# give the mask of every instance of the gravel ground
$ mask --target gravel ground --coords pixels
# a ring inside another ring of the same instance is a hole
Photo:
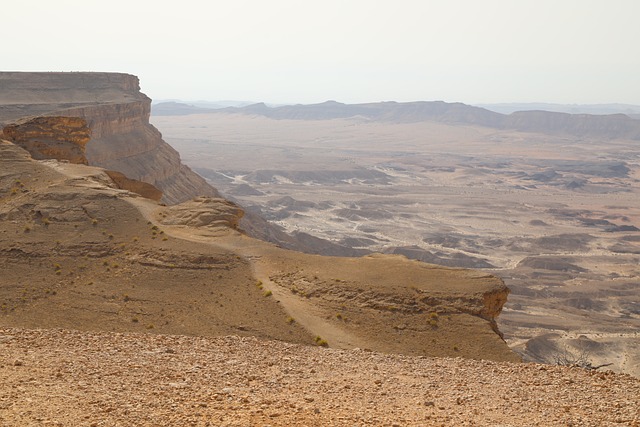
[[[640,380],[631,376],[552,366],[390,355],[357,350],[338,350],[237,337],[212,338],[128,333],[92,333],[63,330],[6,329],[0,329],[0,426],[365,426],[640,426]]]

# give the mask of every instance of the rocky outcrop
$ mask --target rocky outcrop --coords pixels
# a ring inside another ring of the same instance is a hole
[[[122,173],[131,179],[147,182],[163,192],[162,201],[169,204],[179,203],[197,196],[218,196],[218,192],[201,177],[182,164],[178,153],[163,140],[161,133],[149,123],[150,99],[140,91],[138,78],[132,75],[112,73],[0,73],[0,123],[12,123],[29,116],[48,116],[60,121],[60,117],[66,117],[69,122],[83,120],[90,130],[90,138],[85,144],[85,162],[76,153],[72,156],[65,154],[73,152],[65,148],[46,148],[34,142],[25,147],[30,150],[35,147],[36,156],[80,161]],[[30,140],[35,141],[49,137],[48,130],[39,135],[36,127],[31,126],[29,136]],[[39,118],[45,122],[51,119]],[[9,126],[9,132],[15,127]]]
[[[240,220],[244,214],[243,210],[237,205],[222,198],[198,197],[193,200],[169,207],[164,211],[160,222],[164,225],[178,225],[199,228],[205,227],[210,228],[226,227],[230,228],[237,229]]]
[[[161,191],[151,184],[141,181],[131,179],[119,172],[115,171],[105,170],[105,173],[110,177],[117,187],[140,195],[146,198],[156,201],[160,201],[163,195]]]
[[[85,146],[90,141],[91,132],[85,119],[77,117],[38,117],[31,119],[22,120],[14,124],[5,127],[0,135],[5,139],[9,140],[29,151],[34,159],[51,159],[66,160],[72,163],[89,164],[85,155]]]

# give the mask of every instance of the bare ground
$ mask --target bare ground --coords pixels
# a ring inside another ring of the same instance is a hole
[[[72,425],[77,426],[365,426],[640,426],[640,380],[624,375],[542,365],[389,355],[359,350],[339,350],[297,345],[248,337],[196,337],[126,333],[96,333],[65,330],[35,330],[4,328],[0,331],[0,426]]]

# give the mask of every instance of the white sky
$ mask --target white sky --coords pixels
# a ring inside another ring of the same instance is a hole
[[[7,71],[118,71],[139,75],[143,91],[155,99],[218,100],[223,99],[311,103],[332,99],[343,102],[438,100],[478,103],[502,102],[621,103],[640,104],[640,0],[322,0],[214,0],[210,1],[118,0],[13,0],[3,2],[0,47],[0,69]]]

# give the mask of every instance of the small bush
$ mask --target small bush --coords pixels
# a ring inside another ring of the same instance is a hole
[[[317,336],[316,335],[315,340],[316,345],[324,347],[328,347],[328,342],[319,336]]]
[[[272,296],[272,291],[268,290],[264,292],[264,296],[267,297]]]

